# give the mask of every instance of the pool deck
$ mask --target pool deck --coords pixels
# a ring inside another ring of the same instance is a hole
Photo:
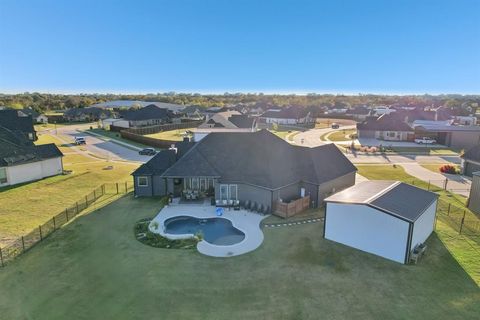
[[[199,252],[205,255],[216,257],[228,257],[240,255],[255,250],[262,244],[264,237],[263,233],[260,227],[260,222],[267,217],[259,214],[250,212],[243,210],[232,210],[225,209],[224,214],[220,217],[230,220],[235,228],[239,229],[245,234],[245,238],[240,242],[236,244],[225,246],[215,245],[202,240],[196,245]],[[197,218],[218,218],[215,211],[216,207],[206,202],[203,204],[180,204],[175,200],[174,203],[163,208],[152,221],[149,226],[150,230],[170,239],[182,239],[194,236],[189,234],[184,235],[164,234],[164,221],[170,218],[180,216],[189,216]],[[154,222],[158,222],[158,229],[153,228]]]

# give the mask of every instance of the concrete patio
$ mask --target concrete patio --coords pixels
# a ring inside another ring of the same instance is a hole
[[[266,216],[244,210],[232,210],[225,209],[221,217],[230,220],[233,226],[241,231],[245,234],[245,238],[241,242],[231,245],[215,245],[203,240],[196,245],[199,252],[205,255],[216,257],[228,257],[240,255],[255,250],[262,244],[264,237],[263,232],[260,227],[260,223]],[[216,214],[216,207],[210,205],[210,202],[206,200],[203,204],[180,204],[177,198],[173,203],[164,207],[151,222],[149,226],[150,231],[161,235],[170,239],[181,239],[193,237],[195,235],[179,235],[169,234],[164,232],[164,222],[170,218],[180,216],[190,216],[196,218],[219,218]],[[158,223],[158,228],[154,229],[155,222]]]

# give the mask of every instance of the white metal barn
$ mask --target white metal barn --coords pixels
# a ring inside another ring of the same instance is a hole
[[[398,181],[365,181],[342,191],[325,199],[326,207],[324,229],[324,238],[401,263],[408,263],[412,251],[417,245],[425,242],[434,229],[438,194],[433,193]]]

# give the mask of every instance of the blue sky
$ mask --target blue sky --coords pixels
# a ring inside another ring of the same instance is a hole
[[[0,0],[0,92],[163,92],[266,92],[403,93],[480,93],[480,24],[478,20],[480,0],[434,1],[419,0],[375,1],[239,1],[180,0],[162,1],[50,1]]]

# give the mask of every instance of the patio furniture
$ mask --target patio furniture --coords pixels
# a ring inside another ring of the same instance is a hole
[[[254,202],[253,201],[251,209],[253,212],[257,211],[257,204],[258,203]]]
[[[258,207],[258,212],[259,214],[263,214],[264,206],[263,204],[259,204]]]
[[[234,208],[234,210],[240,210],[240,201],[238,200],[234,200],[233,206]]]
[[[248,211],[250,208],[251,203],[250,200],[246,200],[244,204],[244,208]]]

